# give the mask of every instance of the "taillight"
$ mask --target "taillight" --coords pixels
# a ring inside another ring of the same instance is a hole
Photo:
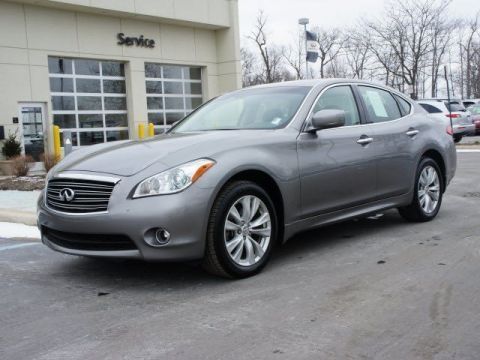
[[[460,114],[446,114],[446,117],[453,118],[460,118]]]
[[[453,135],[453,131],[451,126],[447,126],[446,131],[448,135]]]

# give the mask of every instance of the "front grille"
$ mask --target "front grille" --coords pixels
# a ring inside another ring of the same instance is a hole
[[[42,234],[51,242],[64,248],[78,250],[101,251],[135,250],[137,248],[134,243],[129,237],[124,235],[104,234],[87,234],[63,232],[51,229],[44,226],[42,228]]]
[[[53,179],[49,181],[47,186],[46,203],[52,209],[69,213],[86,213],[103,212],[107,211],[109,200],[115,184],[110,182],[78,179],[72,179],[62,178],[60,179]],[[73,194],[73,199],[69,199],[68,195]]]

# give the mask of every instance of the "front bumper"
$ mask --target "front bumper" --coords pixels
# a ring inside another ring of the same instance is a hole
[[[152,261],[177,261],[199,259],[204,256],[206,229],[210,207],[210,201],[213,190],[191,186],[181,193],[135,199],[127,198],[137,180],[127,179],[122,179],[113,190],[108,207],[108,212],[104,213],[75,215],[62,213],[49,209],[45,203],[42,195],[38,200],[38,226],[42,233],[42,240],[44,244],[57,251],[69,254],[96,257],[134,258]],[[127,236],[135,245],[135,249],[124,250],[86,250],[75,248],[65,247],[49,238],[45,228],[67,233],[84,234],[86,239],[92,234],[102,234],[109,235],[116,234]],[[170,241],[164,245],[157,247],[150,246],[144,240],[145,234],[150,230],[155,228],[165,228],[171,235]]]

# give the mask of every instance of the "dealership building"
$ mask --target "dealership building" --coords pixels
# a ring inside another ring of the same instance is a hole
[[[15,132],[26,154],[38,159],[41,152],[53,152],[53,125],[59,125],[61,133],[67,130],[71,132],[74,147],[138,137],[138,124],[154,123],[156,133],[160,133],[206,100],[241,86],[241,72],[237,0],[24,0],[8,1],[0,0],[0,133],[4,138]]]

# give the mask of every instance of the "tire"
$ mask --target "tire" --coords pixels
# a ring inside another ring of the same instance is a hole
[[[453,138],[455,143],[458,143],[462,140],[463,136],[461,135],[454,135]]]
[[[398,210],[401,216],[408,221],[415,222],[425,222],[430,221],[436,217],[440,209],[443,197],[444,183],[442,173],[437,163],[431,158],[426,157],[421,159],[417,169],[415,181],[413,201],[408,206],[399,208]],[[433,169],[438,180],[437,186],[427,178],[422,177],[425,172],[428,173],[427,169]],[[428,188],[430,189],[424,196],[425,200],[421,201],[422,197],[420,191],[423,187],[425,182],[429,183]],[[437,198],[437,202],[430,211],[426,211],[428,200],[432,201],[429,204],[433,206],[435,199],[435,194]],[[438,187],[437,191],[433,191]]]
[[[202,265],[207,272],[227,278],[245,278],[256,274],[261,271],[269,260],[272,250],[277,241],[278,231],[278,220],[274,204],[267,192],[261,187],[251,181],[237,181],[229,184],[220,192],[215,201],[210,214],[207,233],[206,250]],[[245,210],[255,208],[254,203],[258,205],[258,210],[248,222],[244,221],[249,217]],[[243,204],[250,204],[248,207]]]

